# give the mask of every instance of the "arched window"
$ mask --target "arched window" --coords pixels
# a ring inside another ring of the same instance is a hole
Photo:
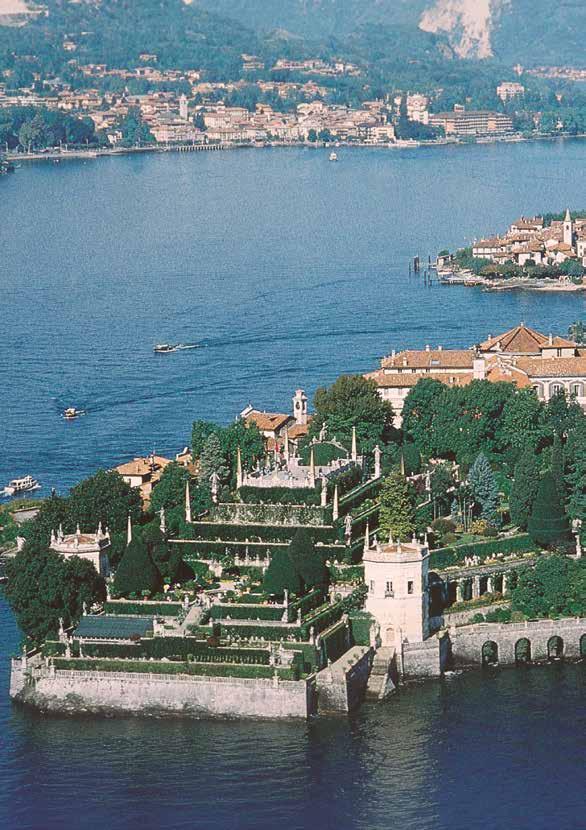
[[[584,386],[582,382],[571,383],[570,392],[574,397],[579,398],[584,396]]]
[[[558,382],[555,382],[550,384],[550,396],[553,396],[557,394],[565,392],[564,391],[564,385]]]

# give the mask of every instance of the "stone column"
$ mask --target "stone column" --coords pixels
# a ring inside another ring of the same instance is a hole
[[[507,588],[507,574],[503,572],[502,577],[502,585],[501,592],[503,596],[505,595]]]
[[[472,599],[476,599],[480,597],[480,577],[476,575],[473,579],[472,592]]]
[[[491,594],[494,593],[494,578],[493,576],[489,576],[487,580],[487,592]]]
[[[456,599],[457,603],[459,603],[463,602],[463,592],[462,585],[461,581],[457,581],[456,584]]]

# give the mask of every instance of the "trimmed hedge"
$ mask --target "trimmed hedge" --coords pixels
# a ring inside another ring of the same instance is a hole
[[[225,543],[234,542],[256,541],[273,542],[289,542],[302,526],[298,525],[277,525],[223,523],[211,522],[196,522],[191,526],[195,537],[218,544],[218,540]],[[326,526],[312,526],[310,530],[315,542],[332,543],[335,539],[335,533],[332,527]]]
[[[283,525],[288,526],[306,526],[317,527],[332,524],[331,508],[311,505],[288,504],[232,503],[224,503],[213,508],[212,521],[216,523],[243,523],[268,525],[279,527]]]
[[[321,604],[324,596],[322,588],[314,588],[299,599],[293,602],[289,606],[289,622],[293,622],[297,617],[299,609],[301,611],[303,616],[304,615]]]
[[[345,625],[340,623],[325,631],[322,635],[322,652],[324,656],[324,663],[328,660],[333,662],[340,658],[347,649],[347,644],[348,640],[347,633],[347,629]]]
[[[345,568],[341,568],[334,565],[331,565],[329,569],[333,583],[351,583],[357,580],[363,582],[364,578],[364,565],[360,564]]]
[[[247,486],[243,486],[238,491],[239,498],[243,503],[250,504],[281,504],[312,505],[319,506],[320,502],[320,491],[316,488],[295,488],[283,487],[259,488]]]
[[[177,602],[146,602],[119,600],[121,601],[106,601],[104,604],[104,612],[111,615],[146,616],[157,616],[176,617],[180,615],[183,609],[182,604]]]
[[[231,677],[236,677],[246,679],[271,679],[276,672],[279,678],[283,680],[299,680],[300,674],[299,666],[295,664],[290,668],[258,665],[216,664],[206,664],[187,662],[159,662],[124,660],[90,659],[71,659],[55,658],[55,668],[65,670],[112,672],[126,672],[131,673]]]
[[[370,646],[370,631],[373,620],[372,615],[365,611],[352,611],[349,615],[349,621],[353,640],[356,645]]]
[[[528,534],[521,534],[516,536],[482,542],[439,548],[431,552],[430,559],[430,569],[442,569],[463,562],[466,557],[478,556],[483,560],[493,555],[501,553],[505,555],[513,553],[527,553],[535,550],[536,546]]]
[[[341,514],[345,514],[361,504],[366,500],[375,498],[379,493],[382,487],[383,477],[369,481],[354,488],[345,494],[340,500],[340,510]]]
[[[213,620],[218,620],[230,618],[240,620],[260,620],[281,621],[284,613],[286,609],[279,606],[247,605],[239,603],[225,603],[223,604],[214,604],[211,608],[211,616]]]
[[[258,640],[262,637],[265,641],[278,642],[282,640],[287,641],[291,635],[295,640],[303,639],[300,634],[300,628],[295,627],[277,626],[264,626],[260,623],[256,625],[252,623],[249,625],[232,625],[228,622],[222,622],[220,626],[220,633],[222,637],[230,635],[248,639],[254,638]]]

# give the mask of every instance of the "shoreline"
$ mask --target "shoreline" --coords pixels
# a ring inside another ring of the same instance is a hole
[[[166,153],[184,153],[213,152],[249,149],[253,150],[286,149],[300,149],[329,150],[338,148],[388,150],[416,150],[441,147],[465,148],[478,146],[485,147],[506,144],[513,144],[561,141],[586,140],[586,133],[574,135],[541,135],[532,137],[512,136],[468,141],[464,140],[416,141],[412,144],[374,144],[363,142],[295,142],[275,141],[261,144],[239,143],[156,145],[140,147],[79,149],[68,151],[57,149],[27,153],[10,152],[5,155],[8,162],[62,161],[98,159],[104,157],[113,157],[137,154]]]

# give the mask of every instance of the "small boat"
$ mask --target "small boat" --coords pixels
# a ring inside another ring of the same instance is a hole
[[[336,152],[332,151],[329,156],[329,160],[332,161],[338,161],[338,156]]]
[[[24,476],[26,477],[11,480],[8,485],[5,486],[3,490],[4,495],[9,496],[13,496],[17,494],[33,491],[41,488],[41,486],[38,481],[34,479],[30,475]]]
[[[179,349],[179,344],[158,344],[154,346],[154,352],[163,354],[170,353],[175,351]]]
[[[75,407],[69,407],[64,410],[63,417],[68,420],[72,420],[86,414],[84,410],[80,410]]]

